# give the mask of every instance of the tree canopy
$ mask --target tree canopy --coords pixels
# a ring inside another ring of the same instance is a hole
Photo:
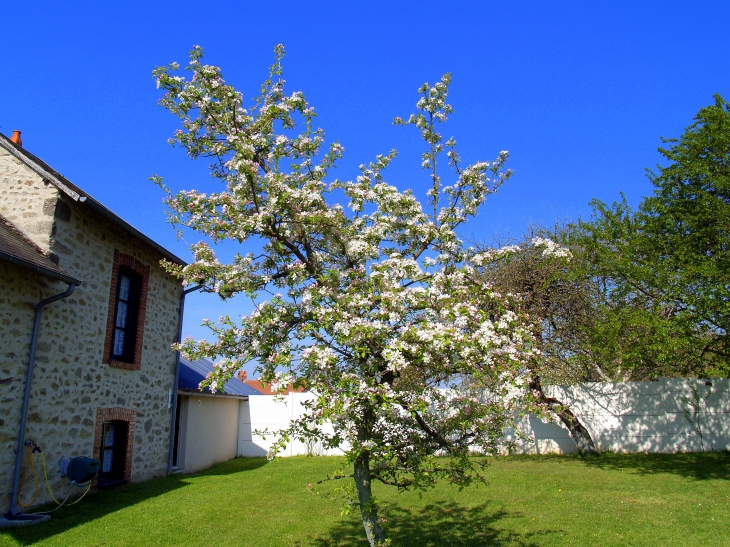
[[[185,267],[167,266],[187,283],[200,283],[225,298],[242,292],[254,301],[255,311],[239,320],[227,317],[209,325],[217,336],[214,342],[186,340],[181,348],[189,356],[218,358],[210,383],[214,389],[248,361],[257,362],[263,380],[275,384],[304,386],[317,395],[305,414],[284,433],[279,446],[290,438],[317,438],[327,447],[342,447],[353,468],[353,503],[358,505],[371,546],[385,541],[371,489],[373,479],[402,488],[425,488],[442,478],[462,486],[480,478],[480,459],[469,458],[473,450],[497,452],[503,430],[525,411],[539,407],[527,385],[527,363],[537,356],[531,329],[509,298],[478,281],[476,274],[483,257],[464,248],[457,230],[512,173],[504,168],[508,153],[463,167],[453,138],[444,142],[437,128],[453,111],[446,101],[450,77],[420,88],[416,114],[394,120],[396,125],[416,127],[426,145],[421,164],[431,187],[423,197],[385,182],[384,170],[397,155],[394,150],[361,167],[355,181],[331,180],[330,171],[344,151],[337,141],[326,146],[324,132],[314,127],[315,113],[301,92],[286,94],[281,65],[284,49],[279,45],[269,76],[248,109],[241,94],[224,81],[219,68],[202,64],[202,49],[192,49],[187,79],[174,64],[154,70],[157,85],[165,92],[160,103],[183,121],[171,140],[194,158],[212,158],[211,175],[221,182],[221,191],[207,194],[192,190],[167,196],[172,222],[195,230],[215,242],[230,240],[245,244],[248,251],[223,264],[208,241],[193,245],[194,262]],[[479,389],[464,389],[463,378],[476,379]],[[333,434],[322,427],[325,421],[333,425]],[[337,203],[345,195],[347,205]]]
[[[515,304],[525,316],[532,318],[535,326],[535,344],[540,353],[538,358],[526,364],[529,376],[529,387],[541,403],[558,417],[567,428],[581,453],[592,455],[597,453],[597,449],[588,431],[573,412],[561,401],[544,393],[543,384],[573,383],[594,378],[603,372],[591,359],[586,359],[586,326],[594,321],[598,291],[592,278],[576,274],[571,251],[546,237],[547,230],[533,228],[524,239],[502,249],[492,249],[478,244],[482,256],[486,257],[479,272],[483,281],[501,292],[513,295]]]
[[[593,201],[594,215],[590,221],[578,224],[565,238],[585,252],[586,275],[592,276],[602,284],[604,298],[600,319],[591,330],[593,354],[620,379],[647,379],[662,375],[730,375],[730,342],[727,337],[730,324],[730,113],[726,100],[716,94],[715,103],[701,109],[693,122],[678,139],[661,139],[666,146],[658,149],[669,163],[647,173],[655,188],[654,194],[642,201],[637,211],[632,211],[625,199],[610,206],[598,201]]]

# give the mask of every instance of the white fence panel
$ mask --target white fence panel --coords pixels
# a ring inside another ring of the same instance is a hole
[[[264,395],[256,396],[249,396],[248,404],[241,406],[238,451],[238,456],[266,456],[277,437],[277,432],[288,427],[292,421],[298,418],[304,411],[303,402],[314,398],[314,394],[293,392],[281,397]],[[287,446],[285,452],[280,452],[278,456],[313,455],[341,455],[342,451],[338,449],[325,450],[320,443],[306,443],[293,439]],[[265,435],[257,434],[257,432],[268,431]],[[333,431],[330,426],[329,432]]]
[[[586,383],[569,386],[546,386],[546,393],[564,402],[573,411],[590,433],[599,450],[621,452],[682,452],[730,449],[730,379],[712,379],[709,386],[705,380],[664,378],[654,382]],[[247,404],[241,404],[238,452],[240,456],[265,456],[276,437],[255,435],[253,431],[267,429],[274,432],[284,428],[303,411],[302,402],[315,397],[309,393],[290,393],[278,402],[274,396],[250,396]],[[530,442],[517,441],[517,453],[575,453],[576,447],[567,430],[557,419],[550,424],[530,415],[519,424],[522,433],[530,438]],[[312,454],[341,454],[340,450],[323,451],[321,447],[294,441],[288,447],[284,456]],[[693,417],[693,387],[701,397],[698,418],[702,438],[687,418],[685,410]],[[704,400],[709,389],[711,394]],[[507,433],[506,439],[514,438]]]
[[[689,379],[662,378],[656,382],[587,383],[570,386],[546,386],[546,392],[565,403],[576,415],[590,433],[599,450],[622,452],[690,452],[705,450],[727,450],[730,446],[730,379],[699,380]],[[533,416],[521,424],[522,432],[531,439],[531,443],[518,442],[518,453],[576,452],[575,443],[564,442],[567,429],[558,421],[548,425]],[[700,397],[697,419],[695,421],[693,404],[697,406],[694,396],[693,387]],[[702,438],[691,422],[698,423]]]

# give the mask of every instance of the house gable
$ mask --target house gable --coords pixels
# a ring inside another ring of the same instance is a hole
[[[69,482],[57,472],[56,462],[62,457],[87,456],[104,453],[98,436],[116,423],[128,438],[125,443],[124,480],[139,481],[166,473],[171,419],[170,393],[175,386],[175,355],[170,346],[177,338],[182,285],[160,266],[161,259],[184,263],[142,234],[22,148],[9,153],[8,147],[17,147],[0,134],[0,213],[7,221],[4,232],[0,225],[0,249],[20,261],[3,260],[4,274],[0,280],[0,376],[4,394],[0,406],[0,514],[7,509],[12,474],[33,321],[33,307],[43,298],[63,292],[68,281],[81,281],[73,295],[44,307],[40,326],[25,437],[36,440],[49,463],[49,483],[55,495],[66,496]],[[121,266],[140,273],[144,281],[144,305],[138,318],[138,334],[133,366],[117,367],[110,359],[107,344],[111,304],[117,292],[113,282]],[[38,504],[50,500],[41,483]],[[27,483],[20,492],[21,501],[28,501]],[[2,233],[9,233],[3,246]]]

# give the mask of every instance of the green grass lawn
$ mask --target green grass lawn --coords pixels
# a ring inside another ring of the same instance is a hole
[[[488,469],[489,485],[463,489],[443,485],[421,494],[376,487],[376,495],[383,501],[386,532],[396,546],[694,546],[730,546],[730,453],[669,455],[606,455],[586,460],[573,456],[496,457]],[[326,496],[309,494],[306,487],[343,464],[340,458],[284,458],[268,464],[264,459],[237,459],[194,475],[175,475],[88,496],[78,504],[55,512],[51,521],[34,527],[0,530],[0,545],[97,546],[179,545],[184,546],[366,546],[358,515],[340,516],[342,505]]]

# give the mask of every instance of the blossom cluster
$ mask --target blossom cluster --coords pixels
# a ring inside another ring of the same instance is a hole
[[[281,435],[279,448],[291,437],[319,439],[325,447],[344,446],[351,461],[369,461],[373,478],[402,487],[430,485],[437,476],[464,485],[479,475],[468,456],[473,447],[495,452],[502,433],[521,413],[537,408],[532,396],[524,387],[526,366],[537,354],[529,321],[516,312],[509,296],[498,294],[470,274],[507,248],[489,256],[466,253],[457,230],[512,173],[504,167],[508,154],[502,150],[495,159],[461,167],[455,139],[444,140],[436,128],[454,110],[446,101],[450,77],[421,88],[417,113],[394,123],[416,126],[426,144],[422,165],[430,174],[431,186],[423,199],[384,180],[384,171],[397,154],[393,150],[360,167],[360,175],[353,181],[330,180],[329,171],[344,152],[340,143],[325,144],[324,131],[313,127],[314,111],[300,91],[287,95],[281,73],[282,47],[277,47],[275,64],[251,108],[244,108],[242,95],[224,81],[220,69],[202,64],[202,49],[192,50],[188,78],[177,76],[178,64],[156,69],[155,78],[164,95],[160,103],[182,119],[182,127],[171,139],[192,157],[212,157],[211,175],[223,183],[219,193],[182,192],[166,197],[172,222],[195,230],[213,242],[229,240],[260,248],[222,264],[209,242],[193,245],[194,261],[186,267],[167,266],[187,283],[200,283],[223,297],[246,293],[256,305],[254,311],[239,321],[227,317],[208,325],[216,335],[215,342],[185,340],[181,349],[190,357],[215,357],[217,365],[207,382],[214,390],[248,361],[256,362],[262,379],[279,389],[291,383],[312,390],[318,397],[308,404],[308,412]],[[344,206],[336,203],[334,190],[343,192],[349,202]],[[540,240],[547,253],[560,254],[560,248]],[[444,153],[451,171],[436,171]],[[448,465],[434,456],[441,454],[453,456]],[[331,422],[331,434],[321,426]]]

